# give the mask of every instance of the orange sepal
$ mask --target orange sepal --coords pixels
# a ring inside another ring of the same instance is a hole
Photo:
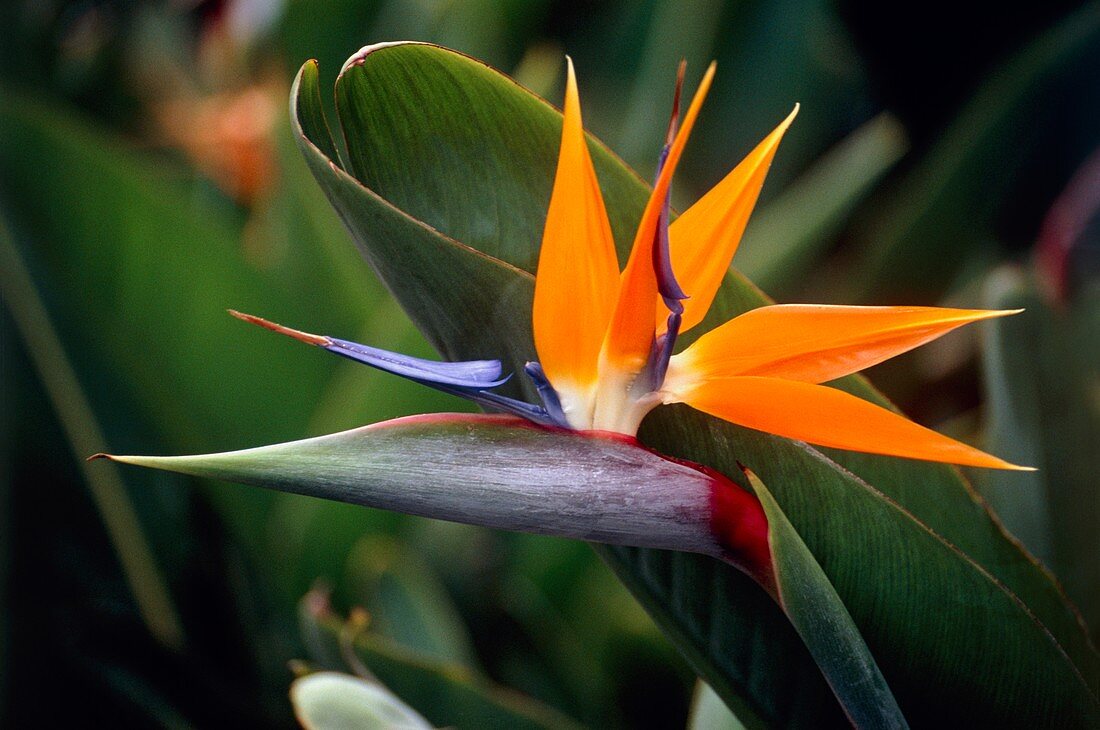
[[[636,372],[644,363],[655,335],[654,325],[658,292],[656,276],[653,267],[653,246],[659,218],[675,170],[713,78],[715,66],[712,62],[704,75],[672,143],[667,158],[648,201],[639,224],[630,257],[620,279],[618,298],[603,346],[603,356],[608,364],[623,372]]]
[[[728,269],[756,203],[780,141],[800,109],[797,104],[790,114],[739,164],[722,180],[672,223],[669,230],[671,263],[677,279],[689,298],[683,301],[681,332],[689,330],[703,319]],[[664,332],[666,314],[659,306],[656,317],[657,332]]]
[[[718,377],[761,376],[820,383],[859,371],[933,340],[954,329],[971,322],[1013,314],[1022,310],[974,310],[928,307],[886,307],[787,304],[761,307],[745,313],[705,334],[682,353],[674,357],[669,377],[704,380]]]
[[[618,283],[618,266],[612,233],[583,128],[579,98],[572,61],[568,59],[568,73],[560,154],[544,231],[537,272],[533,311],[533,332],[539,359],[549,379],[556,384],[590,385],[596,381],[598,356],[611,315]]]
[[[831,387],[802,382],[764,377],[732,377],[699,382],[679,392],[668,394],[668,402],[684,402],[700,410],[738,425],[826,447],[972,466],[1016,470],[1033,470],[1028,467],[1017,466],[919,425],[896,413]]]

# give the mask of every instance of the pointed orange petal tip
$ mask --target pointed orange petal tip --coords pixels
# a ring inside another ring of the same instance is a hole
[[[697,409],[741,426],[825,447],[984,468],[1025,471],[1034,469],[1013,464],[913,422],[903,415],[838,389],[815,384],[769,377],[746,376],[725,378],[698,383],[682,392],[674,394],[664,402],[683,402]]]
[[[773,136],[777,137],[776,145],[792,124],[799,112],[801,107],[800,103],[796,102],[792,110],[784,120],[773,133]]]
[[[598,355],[613,308],[619,273],[612,231],[585,135],[573,60],[567,56],[567,76],[563,107],[561,143],[539,254],[532,314],[533,332],[538,358],[547,377],[559,390],[572,385],[583,391],[595,381]],[[578,402],[574,407],[587,408]]]
[[[657,312],[658,284],[653,265],[653,247],[661,210],[679,160],[713,80],[717,63],[712,61],[699,84],[673,140],[642,215],[627,264],[621,276],[613,315],[604,340],[601,356],[608,365],[624,372],[635,372],[644,363],[656,334],[654,327]]]
[[[800,304],[781,304],[761,307],[744,313],[705,334],[674,358],[670,371],[673,380],[755,375],[821,383],[867,368],[927,343],[969,323],[1015,314],[1020,310],[977,310],[928,307],[886,307]],[[743,343],[754,343],[750,349]]]
[[[683,287],[692,297],[684,303],[681,333],[690,330],[704,318],[728,270],[757,201],[773,159],[784,136],[800,109],[796,103],[793,110],[740,162],[720,181],[670,225],[670,252],[673,270]],[[659,306],[655,326],[658,332],[665,331],[664,317]]]
[[[229,314],[241,320],[290,337],[311,345],[324,347],[331,344],[329,338],[289,328],[256,316],[229,309]]]

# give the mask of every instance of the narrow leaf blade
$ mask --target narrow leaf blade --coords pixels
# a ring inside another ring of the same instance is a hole
[[[746,470],[749,481],[762,504],[769,520],[769,539],[775,567],[775,577],[782,606],[810,650],[854,727],[907,728],[907,723],[883,675],[841,598],[772,495],[756,475]]]

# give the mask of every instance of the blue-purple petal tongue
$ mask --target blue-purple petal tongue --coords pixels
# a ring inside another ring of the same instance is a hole
[[[653,248],[653,264],[659,292],[666,306],[671,313],[682,314],[683,310],[682,300],[688,298],[687,294],[683,291],[676,278],[671,263],[669,233],[669,196],[666,196],[658,222],[655,244]],[[668,150],[667,146],[662,152],[662,164]]]
[[[426,360],[327,336],[328,343],[320,346],[331,352],[403,377],[447,393],[470,400],[493,412],[509,413],[544,426],[568,426],[563,417],[559,419],[550,414],[545,408],[489,391],[506,382],[511,376],[499,377],[502,370],[500,360],[488,360],[446,362]]]
[[[659,217],[652,254],[652,263],[659,292],[669,313],[666,330],[656,341],[647,366],[647,372],[652,390],[658,390],[663,382],[677,337],[684,308],[681,301],[688,298],[676,278],[671,260],[669,230],[670,220],[670,194],[666,194]],[[668,157],[670,148],[679,126],[679,107],[686,63],[682,60],[679,64],[671,116],[665,143],[659,156],[655,177],[659,177]]]
[[[525,371],[534,384],[543,404],[543,408],[549,417],[555,420],[555,425],[563,427],[570,427],[564,412],[559,395],[550,382],[539,362],[531,361],[525,364]]]
[[[682,315],[683,309],[681,300],[688,298],[676,279],[671,263],[669,233],[670,215],[670,195],[666,193],[658,223],[655,244],[652,249],[653,265],[659,291],[667,308],[673,313]],[[685,61],[681,60],[678,69],[671,115],[665,143],[660,153],[655,174],[655,181],[659,177],[668,157],[669,151],[678,129],[679,121],[680,101],[686,65]]]
[[[526,420],[542,426],[553,427],[570,428],[563,415],[560,419],[551,415],[545,408],[485,390],[465,389],[454,389],[439,385],[433,385],[435,388],[472,401],[494,413],[505,413],[520,417]]]
[[[328,336],[317,335],[293,329],[250,314],[229,310],[230,314],[242,320],[293,338],[311,345],[320,347],[340,355],[394,374],[431,384],[433,383],[461,388],[491,388],[504,384],[510,376],[501,378],[502,368],[499,360],[482,360],[449,362],[421,359]]]
[[[502,369],[500,360],[482,360],[451,362],[427,360],[332,337],[326,337],[328,343],[320,346],[341,356],[402,376],[426,382],[465,388],[491,388],[504,384],[510,376],[501,377]]]
[[[446,362],[422,359],[333,337],[317,335],[289,328],[256,316],[230,310],[231,314],[240,319],[345,357],[403,377],[450,394],[465,398],[493,411],[509,413],[544,426],[568,427],[559,406],[556,413],[550,413],[546,408],[488,391],[506,382],[511,376],[500,377],[502,370],[500,360],[483,360]]]

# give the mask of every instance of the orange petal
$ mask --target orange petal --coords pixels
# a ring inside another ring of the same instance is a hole
[[[800,109],[797,104],[787,118],[720,182],[672,223],[669,231],[672,268],[681,286],[690,297],[682,302],[685,308],[680,331],[686,331],[703,319],[729,267],[755,205],[780,141]],[[657,308],[657,332],[664,331],[666,313]]]
[[[604,344],[603,354],[607,363],[621,372],[637,372],[644,364],[655,336],[654,322],[656,317],[658,290],[653,264],[653,248],[658,219],[676,167],[713,78],[715,67],[713,62],[708,68],[683,119],[641,218],[630,257],[621,277],[618,298]]]
[[[575,384],[584,387],[595,382],[599,352],[611,315],[618,283],[618,265],[611,229],[583,129],[579,98],[572,61],[568,59],[568,73],[560,154],[541,247],[536,281],[533,314],[534,338],[540,361],[550,381],[557,386]]]
[[[793,304],[766,306],[745,313],[704,335],[682,353],[674,357],[670,367],[670,377],[704,380],[717,377],[744,376],[762,376],[820,383],[859,371],[926,343],[966,323],[1017,313],[1022,310],[973,310],[927,307],[878,307]]]
[[[670,394],[669,402],[684,402],[702,411],[742,426],[827,447],[980,467],[1021,470],[1032,469],[1014,465],[919,425],[896,413],[831,387],[767,377],[733,377],[700,382],[682,392]]]

